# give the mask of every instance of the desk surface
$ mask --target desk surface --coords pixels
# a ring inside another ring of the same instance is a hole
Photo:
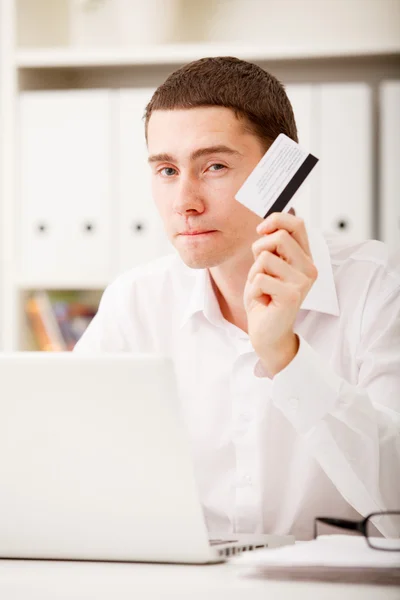
[[[203,566],[188,566],[130,563],[117,563],[8,560],[0,559],[0,599],[5,600],[110,600],[154,599],[154,600],[183,598],[193,600],[204,599],[233,600],[248,598],[251,592],[251,600],[314,600],[338,600],[380,600],[399,600],[399,587],[384,586],[307,582],[281,581],[273,581],[254,575],[254,571],[247,568],[226,564]]]

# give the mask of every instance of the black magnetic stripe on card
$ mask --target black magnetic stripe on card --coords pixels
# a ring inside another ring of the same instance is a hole
[[[319,160],[310,153],[301,165],[295,174],[281,193],[270,209],[268,211],[264,217],[264,219],[274,212],[281,212],[285,207],[304,181]]]

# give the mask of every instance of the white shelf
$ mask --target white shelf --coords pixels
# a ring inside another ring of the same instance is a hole
[[[364,47],[359,45],[352,47],[318,47],[314,46],[292,47],[243,46],[226,44],[190,44],[162,45],[124,49],[77,49],[67,48],[29,49],[19,50],[16,55],[17,67],[26,69],[33,68],[77,68],[105,66],[166,65],[183,64],[207,56],[236,56],[243,59],[256,61],[273,60],[289,60],[370,56],[384,56],[400,54],[400,39],[399,43]]]
[[[99,280],[88,283],[87,281],[80,279],[73,281],[69,281],[66,283],[63,281],[51,280],[44,280],[40,281],[36,280],[27,280],[17,279],[14,284],[22,291],[27,291],[41,289],[58,291],[79,290],[102,291],[108,286],[111,280]]]

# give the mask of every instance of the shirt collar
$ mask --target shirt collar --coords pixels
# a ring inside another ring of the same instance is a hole
[[[339,316],[340,312],[339,305],[328,244],[323,234],[320,230],[307,226],[307,231],[311,253],[318,272],[318,276],[303,302],[300,308],[306,310],[310,310],[330,314],[334,316]]]
[[[217,312],[217,305],[219,307],[212,284],[208,269],[201,269],[199,270],[194,270],[194,283],[189,294],[187,305],[181,321],[181,327],[183,327],[190,318],[197,313],[203,312],[210,322],[215,322],[215,315]]]
[[[336,316],[340,314],[338,301],[328,245],[321,231],[307,226],[308,237],[310,248],[314,263],[318,271],[318,277],[301,305],[300,310],[310,310],[330,314]],[[193,270],[194,284],[191,289],[186,307],[181,322],[181,328],[196,313],[203,312],[209,321],[217,325],[221,323],[221,315],[218,303],[212,285],[210,275],[207,269]]]

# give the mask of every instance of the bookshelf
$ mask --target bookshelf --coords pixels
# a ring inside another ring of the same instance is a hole
[[[47,47],[21,45],[20,14],[26,4],[26,0],[1,0],[0,5],[0,298],[0,351],[26,350],[34,347],[24,308],[27,300],[36,291],[70,290],[79,298],[87,300],[89,293],[91,304],[97,304],[105,287],[119,272],[118,264],[105,276],[89,282],[78,273],[75,280],[70,277],[65,283],[61,272],[56,280],[48,277],[41,279],[21,275],[17,257],[21,242],[20,207],[20,178],[18,158],[19,122],[18,107],[21,94],[28,91],[85,90],[109,90],[116,93],[121,90],[156,87],[178,66],[205,56],[218,55],[232,55],[255,62],[268,69],[288,85],[310,85],[350,83],[366,83],[371,89],[372,106],[371,129],[373,152],[371,195],[374,199],[372,235],[379,238],[379,214],[378,199],[380,187],[377,146],[379,142],[379,86],[385,80],[400,80],[400,35],[388,35],[382,23],[377,22],[374,35],[370,35],[360,27],[357,35],[313,36],[305,17],[303,39],[285,40],[268,43],[262,38],[234,41],[236,39],[216,41],[218,30],[211,40],[203,39],[194,26],[197,8],[193,6],[181,18],[186,19],[184,29],[191,40],[133,47],[69,47],[64,39]],[[121,251],[115,234],[109,250],[115,255]],[[61,2],[65,10],[66,0],[52,0],[52,7]],[[40,29],[40,13],[32,27]],[[147,260],[147,256],[134,256],[133,261]],[[43,7],[45,0],[31,0],[31,5],[38,2]],[[160,248],[160,252],[167,251],[167,247]],[[302,25],[299,21],[297,29],[301,30]]]

